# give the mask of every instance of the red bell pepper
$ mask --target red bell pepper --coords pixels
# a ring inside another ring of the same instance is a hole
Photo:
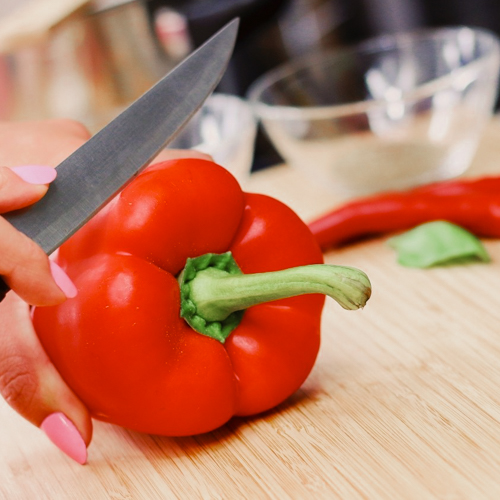
[[[462,179],[438,182],[404,191],[377,194],[351,201],[331,211],[311,222],[309,226],[319,245],[324,251],[362,237],[408,229],[423,223],[439,220],[444,220],[462,227],[478,236],[493,237],[500,237],[500,177],[491,176],[474,179]]]
[[[166,162],[151,167],[141,174],[95,217],[60,248],[57,259],[78,287],[78,296],[58,306],[34,309],[33,321],[40,340],[59,372],[96,418],[139,431],[165,435],[190,435],[209,431],[228,421],[234,415],[250,415],[272,408],[296,391],[312,369],[320,344],[320,318],[326,292],[347,309],[362,307],[370,295],[370,284],[365,274],[355,269],[322,265],[322,253],[306,225],[286,206],[268,196],[244,193],[228,171],[209,161],[189,159]]]

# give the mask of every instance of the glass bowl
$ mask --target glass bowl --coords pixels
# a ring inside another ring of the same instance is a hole
[[[175,139],[168,145],[169,149],[193,149],[211,155],[214,161],[227,169],[243,184],[250,174],[253,160],[257,125],[255,116],[250,106],[246,100],[234,95],[215,93],[208,98],[202,107]]]
[[[408,187],[458,176],[467,170],[475,153],[483,128],[491,116],[494,107],[500,68],[500,45],[497,37],[488,31],[466,27],[448,27],[414,32],[380,36],[355,46],[327,53],[319,53],[286,64],[263,75],[249,89],[248,98],[272,142],[287,164],[302,170],[309,178],[340,193],[355,195]]]

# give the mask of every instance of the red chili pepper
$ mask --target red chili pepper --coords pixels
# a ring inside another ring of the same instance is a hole
[[[407,229],[423,223],[438,220],[444,220],[458,225],[479,236],[490,237],[500,237],[500,177],[485,177],[476,179],[465,179],[441,182],[419,187],[403,192],[391,192],[371,196],[350,202],[332,211],[310,223],[309,227],[323,250],[363,237]]]
[[[78,287],[78,296],[57,307],[34,309],[34,325],[45,350],[66,381],[97,418],[143,432],[168,435],[189,435],[213,430],[235,415],[252,415],[273,407],[292,394],[304,381],[315,362],[320,340],[320,319],[325,293],[335,298],[344,308],[355,309],[364,305],[370,294],[370,284],[363,272],[354,269],[322,265],[322,253],[306,225],[287,206],[267,196],[243,193],[234,178],[224,169],[208,161],[188,159],[161,163],[146,170],[101,212],[61,247],[57,259]]]

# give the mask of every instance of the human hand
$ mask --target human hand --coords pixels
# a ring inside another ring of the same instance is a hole
[[[12,289],[0,304],[0,392],[4,398],[21,416],[42,429],[59,448],[76,461],[83,464],[87,458],[87,449],[92,437],[92,422],[88,410],[62,379],[41,346],[31,321],[29,307],[26,302],[37,305],[49,305],[61,302],[77,293],[71,282],[60,268],[54,267],[40,248],[33,242],[9,225],[6,220],[0,217],[0,273]],[[47,167],[56,166],[89,138],[89,133],[81,124],[68,120],[52,120],[40,122],[0,123],[0,165],[11,167],[22,165],[45,165],[37,171],[51,173]],[[40,199],[48,189],[46,184],[24,182],[15,172],[7,168],[0,168],[0,213],[30,205]],[[211,159],[200,153],[172,150],[164,150],[157,160],[171,159],[185,156]]]
[[[76,148],[88,139],[89,134],[83,126],[78,123],[67,120],[51,120],[43,122],[0,122],[0,214],[13,210],[23,208],[39,200],[46,192],[49,184],[55,177],[56,172],[53,168]],[[53,305],[66,300],[62,288],[66,286],[70,296],[73,292],[71,284],[55,264],[50,264],[46,255],[34,242],[16,230],[0,216],[0,274],[11,289],[15,290],[26,302],[35,305]]]

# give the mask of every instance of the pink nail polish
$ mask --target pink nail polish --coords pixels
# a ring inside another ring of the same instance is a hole
[[[25,181],[32,184],[48,184],[56,178],[57,174],[56,169],[48,166],[34,165],[27,165],[23,166],[10,167],[12,168],[10,169]]]
[[[41,428],[52,442],[62,451],[75,461],[83,465],[87,460],[87,451],[85,443],[82,437],[73,423],[61,412],[50,414],[42,423]]]
[[[77,289],[76,287],[68,276],[61,268],[61,267],[51,260],[50,265],[52,275],[56,283],[66,296],[68,298],[74,298],[77,294]]]

